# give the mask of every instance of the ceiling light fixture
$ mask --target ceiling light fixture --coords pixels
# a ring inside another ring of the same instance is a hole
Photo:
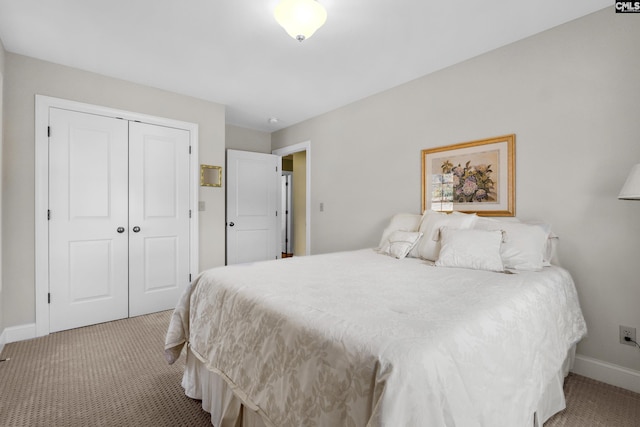
[[[286,31],[290,36],[301,42],[312,35],[318,29],[325,23],[327,17],[327,13],[325,9],[321,4],[314,0],[281,0],[275,9],[274,16],[276,20]]]

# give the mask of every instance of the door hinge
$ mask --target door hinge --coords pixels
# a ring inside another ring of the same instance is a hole
[[[49,125],[47,128],[47,136],[50,137],[51,135],[51,129]]]
[[[190,274],[189,274],[189,281],[190,283],[192,279],[192,275]]]
[[[276,211],[276,218],[278,215],[278,211]]]
[[[52,303],[51,302],[51,295],[52,294],[48,293],[48,304]]]
[[[192,152],[192,148],[193,147],[189,146],[189,154],[193,153]]]
[[[193,217],[192,216],[192,211],[190,208],[189,213],[189,218]]]
[[[49,210],[47,210],[47,220],[50,220],[51,218],[51,211]]]

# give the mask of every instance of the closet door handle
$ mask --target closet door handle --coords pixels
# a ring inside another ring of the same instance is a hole
[[[233,227],[235,225],[234,222],[230,222],[229,225],[231,227]]]
[[[117,230],[118,233],[123,233],[125,230],[125,228],[123,227],[118,227]]]
[[[138,233],[140,231],[140,227],[139,226],[135,226],[134,228],[133,226],[133,232]]]

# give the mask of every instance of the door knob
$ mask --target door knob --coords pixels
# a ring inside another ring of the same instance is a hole
[[[125,228],[123,227],[118,227],[117,230],[118,233],[123,233],[125,230]]]
[[[139,226],[135,226],[134,228],[133,226],[133,231],[136,233],[140,231],[140,227]]]
[[[230,222],[229,225],[231,227],[233,227],[235,225],[234,222]]]

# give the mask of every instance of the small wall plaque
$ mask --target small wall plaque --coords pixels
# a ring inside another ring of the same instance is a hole
[[[200,186],[217,187],[222,187],[222,166],[204,165],[200,165]]]

